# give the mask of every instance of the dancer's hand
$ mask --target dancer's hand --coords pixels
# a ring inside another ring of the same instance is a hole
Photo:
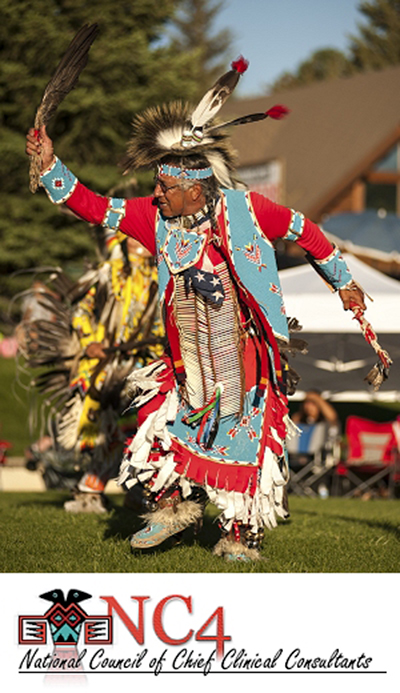
[[[351,308],[350,303],[354,303],[359,306],[362,310],[366,310],[366,305],[364,299],[364,294],[362,290],[355,285],[347,289],[339,289],[339,294],[342,301],[344,310],[348,310]]]
[[[91,342],[87,347],[85,351],[85,355],[87,358],[94,359],[94,358],[101,359],[106,357],[106,354],[104,350],[104,344],[97,342]]]
[[[54,155],[53,142],[47,134],[45,126],[42,126],[39,131],[32,128],[28,131],[26,138],[26,151],[27,155],[31,156],[35,154],[39,155],[41,158],[41,172],[45,171],[46,169],[50,167],[54,160]]]

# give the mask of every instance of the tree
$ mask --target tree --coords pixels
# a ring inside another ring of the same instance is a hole
[[[308,59],[301,63],[299,67],[294,73],[286,72],[279,77],[271,86],[272,91],[279,91],[308,84],[315,81],[348,76],[361,71],[379,69],[400,63],[400,0],[373,0],[361,2],[358,9],[369,22],[365,24],[358,23],[359,36],[350,36],[350,42],[348,56],[337,50],[328,48],[317,51]]]
[[[369,23],[357,25],[361,36],[351,36],[351,61],[358,70],[377,69],[400,63],[400,0],[376,0],[372,2],[362,2],[358,9],[367,18]]]
[[[306,85],[314,82],[343,77],[347,77],[354,72],[354,68],[348,58],[341,51],[331,48],[326,48],[314,52],[308,59],[302,62],[295,73],[286,72],[275,81],[272,86],[272,91],[275,92],[283,90]]]
[[[228,55],[232,42],[232,33],[227,29],[221,30],[216,35],[212,33],[214,20],[224,5],[224,0],[216,2],[208,0],[182,0],[179,10],[173,20],[173,24],[179,32],[176,38],[176,45],[181,52],[191,52],[196,64],[197,88],[196,98],[200,98],[205,92],[227,68],[230,56]]]
[[[7,306],[11,295],[27,286],[28,280],[20,275],[13,277],[14,272],[40,265],[62,264],[67,270],[81,272],[83,256],[93,257],[93,243],[80,222],[49,204],[42,189],[34,197],[28,190],[28,161],[24,153],[26,131],[32,126],[36,108],[40,101],[43,90],[71,39],[81,26],[98,21],[100,32],[91,49],[88,64],[80,77],[78,85],[61,104],[49,127],[49,133],[55,140],[57,153],[79,176],[82,181],[102,193],[118,183],[121,176],[117,166],[130,135],[130,124],[135,112],[157,102],[179,98],[193,98],[196,91],[196,64],[191,51],[177,52],[173,42],[164,40],[166,29],[177,7],[178,0],[132,0],[114,5],[107,0],[37,0],[16,0],[12,3],[0,0],[3,21],[0,26],[0,45],[2,56],[0,71],[0,170],[2,215],[0,223],[0,323],[7,323]]]

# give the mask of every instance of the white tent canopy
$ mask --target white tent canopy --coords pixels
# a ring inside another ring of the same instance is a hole
[[[309,264],[284,270],[279,273],[287,315],[291,317],[296,317],[302,325],[304,332],[339,333],[358,333],[360,329],[357,321],[353,320],[351,312],[344,312],[341,301],[337,294],[332,292],[315,270]],[[365,316],[378,334],[385,333],[400,333],[400,282],[390,278],[378,271],[370,267],[352,255],[344,254],[345,259],[354,278],[374,301],[366,299],[367,309]]]
[[[287,315],[298,319],[304,330],[299,334],[309,343],[308,354],[297,354],[291,362],[302,378],[295,399],[302,399],[306,390],[319,389],[324,396],[334,401],[400,401],[400,283],[375,270],[353,256],[346,254],[345,258],[354,278],[372,298],[373,302],[366,299],[367,309],[365,316],[376,332],[381,346],[388,351],[394,362],[390,370],[389,379],[383,383],[378,393],[373,392],[363,380],[378,358],[373,349],[363,338],[359,324],[353,317],[351,311],[344,312],[340,297],[331,291],[315,270],[309,265],[279,271]]]

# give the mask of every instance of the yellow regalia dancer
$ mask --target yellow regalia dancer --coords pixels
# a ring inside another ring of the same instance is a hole
[[[57,316],[57,322],[49,326],[49,321],[40,320],[35,323],[34,341],[31,323],[23,347],[30,367],[47,367],[35,381],[35,385],[55,407],[56,451],[62,452],[60,459],[68,452],[74,455],[75,467],[81,468],[82,476],[74,493],[74,499],[66,502],[64,507],[69,512],[106,512],[108,504],[103,492],[109,479],[117,476],[123,450],[125,436],[121,424],[121,414],[127,405],[123,392],[126,375],[135,367],[142,367],[163,352],[163,330],[158,313],[158,297],[155,266],[151,255],[141,244],[118,233],[110,232],[106,236],[107,259],[94,270],[90,270],[73,286],[59,270],[51,275],[51,284],[57,293],[42,292],[41,304]],[[57,352],[53,350],[57,338]]]

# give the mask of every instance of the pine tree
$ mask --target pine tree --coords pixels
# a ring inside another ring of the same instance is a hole
[[[359,7],[359,11],[366,17],[369,23],[357,25],[361,36],[351,36],[351,58],[353,63],[358,70],[379,69],[400,63],[400,0],[374,0],[374,2],[362,2]]]
[[[324,49],[317,51],[308,59],[301,63],[298,69],[294,73],[286,72],[275,80],[271,87],[272,91],[288,89],[321,80],[337,77],[345,77],[360,71],[379,69],[400,63],[400,0],[371,0],[360,3],[358,9],[364,16],[366,23],[358,23],[359,36],[350,36],[348,55],[334,49]]]
[[[121,172],[117,166],[130,135],[130,123],[135,113],[147,106],[161,101],[194,97],[196,90],[196,64],[190,51],[177,52],[173,42],[165,40],[166,30],[179,0],[135,0],[117,5],[105,0],[37,0],[33,3],[29,0],[0,0],[2,20],[0,27],[0,45],[2,57],[0,68],[0,183],[0,201],[2,212],[0,220],[0,330],[8,319],[8,306],[11,295],[27,286],[31,280],[22,275],[13,276],[14,272],[29,269],[36,265],[61,265],[69,271],[82,272],[83,257],[93,258],[93,243],[87,230],[82,224],[49,203],[42,189],[33,196],[28,189],[29,162],[25,154],[25,133],[33,125],[34,115],[45,87],[70,41],[81,26],[95,22],[99,23],[99,34],[90,51],[88,64],[81,75],[77,86],[62,103],[49,126],[49,134],[54,140],[57,154],[85,183],[102,194],[120,181]]]
[[[209,0],[182,0],[178,11],[172,23],[178,31],[176,38],[176,44],[179,51],[191,53],[196,64],[197,82],[197,88],[196,97],[199,98],[228,67],[231,57],[229,53],[232,42],[232,34],[227,28],[213,35],[213,25],[216,17],[224,5],[224,0],[215,1]]]
[[[314,82],[349,76],[355,69],[345,54],[338,50],[331,48],[327,48],[316,51],[306,60],[302,62],[294,73],[287,72],[280,76],[272,85],[272,91],[276,92],[286,89],[303,86]]]

